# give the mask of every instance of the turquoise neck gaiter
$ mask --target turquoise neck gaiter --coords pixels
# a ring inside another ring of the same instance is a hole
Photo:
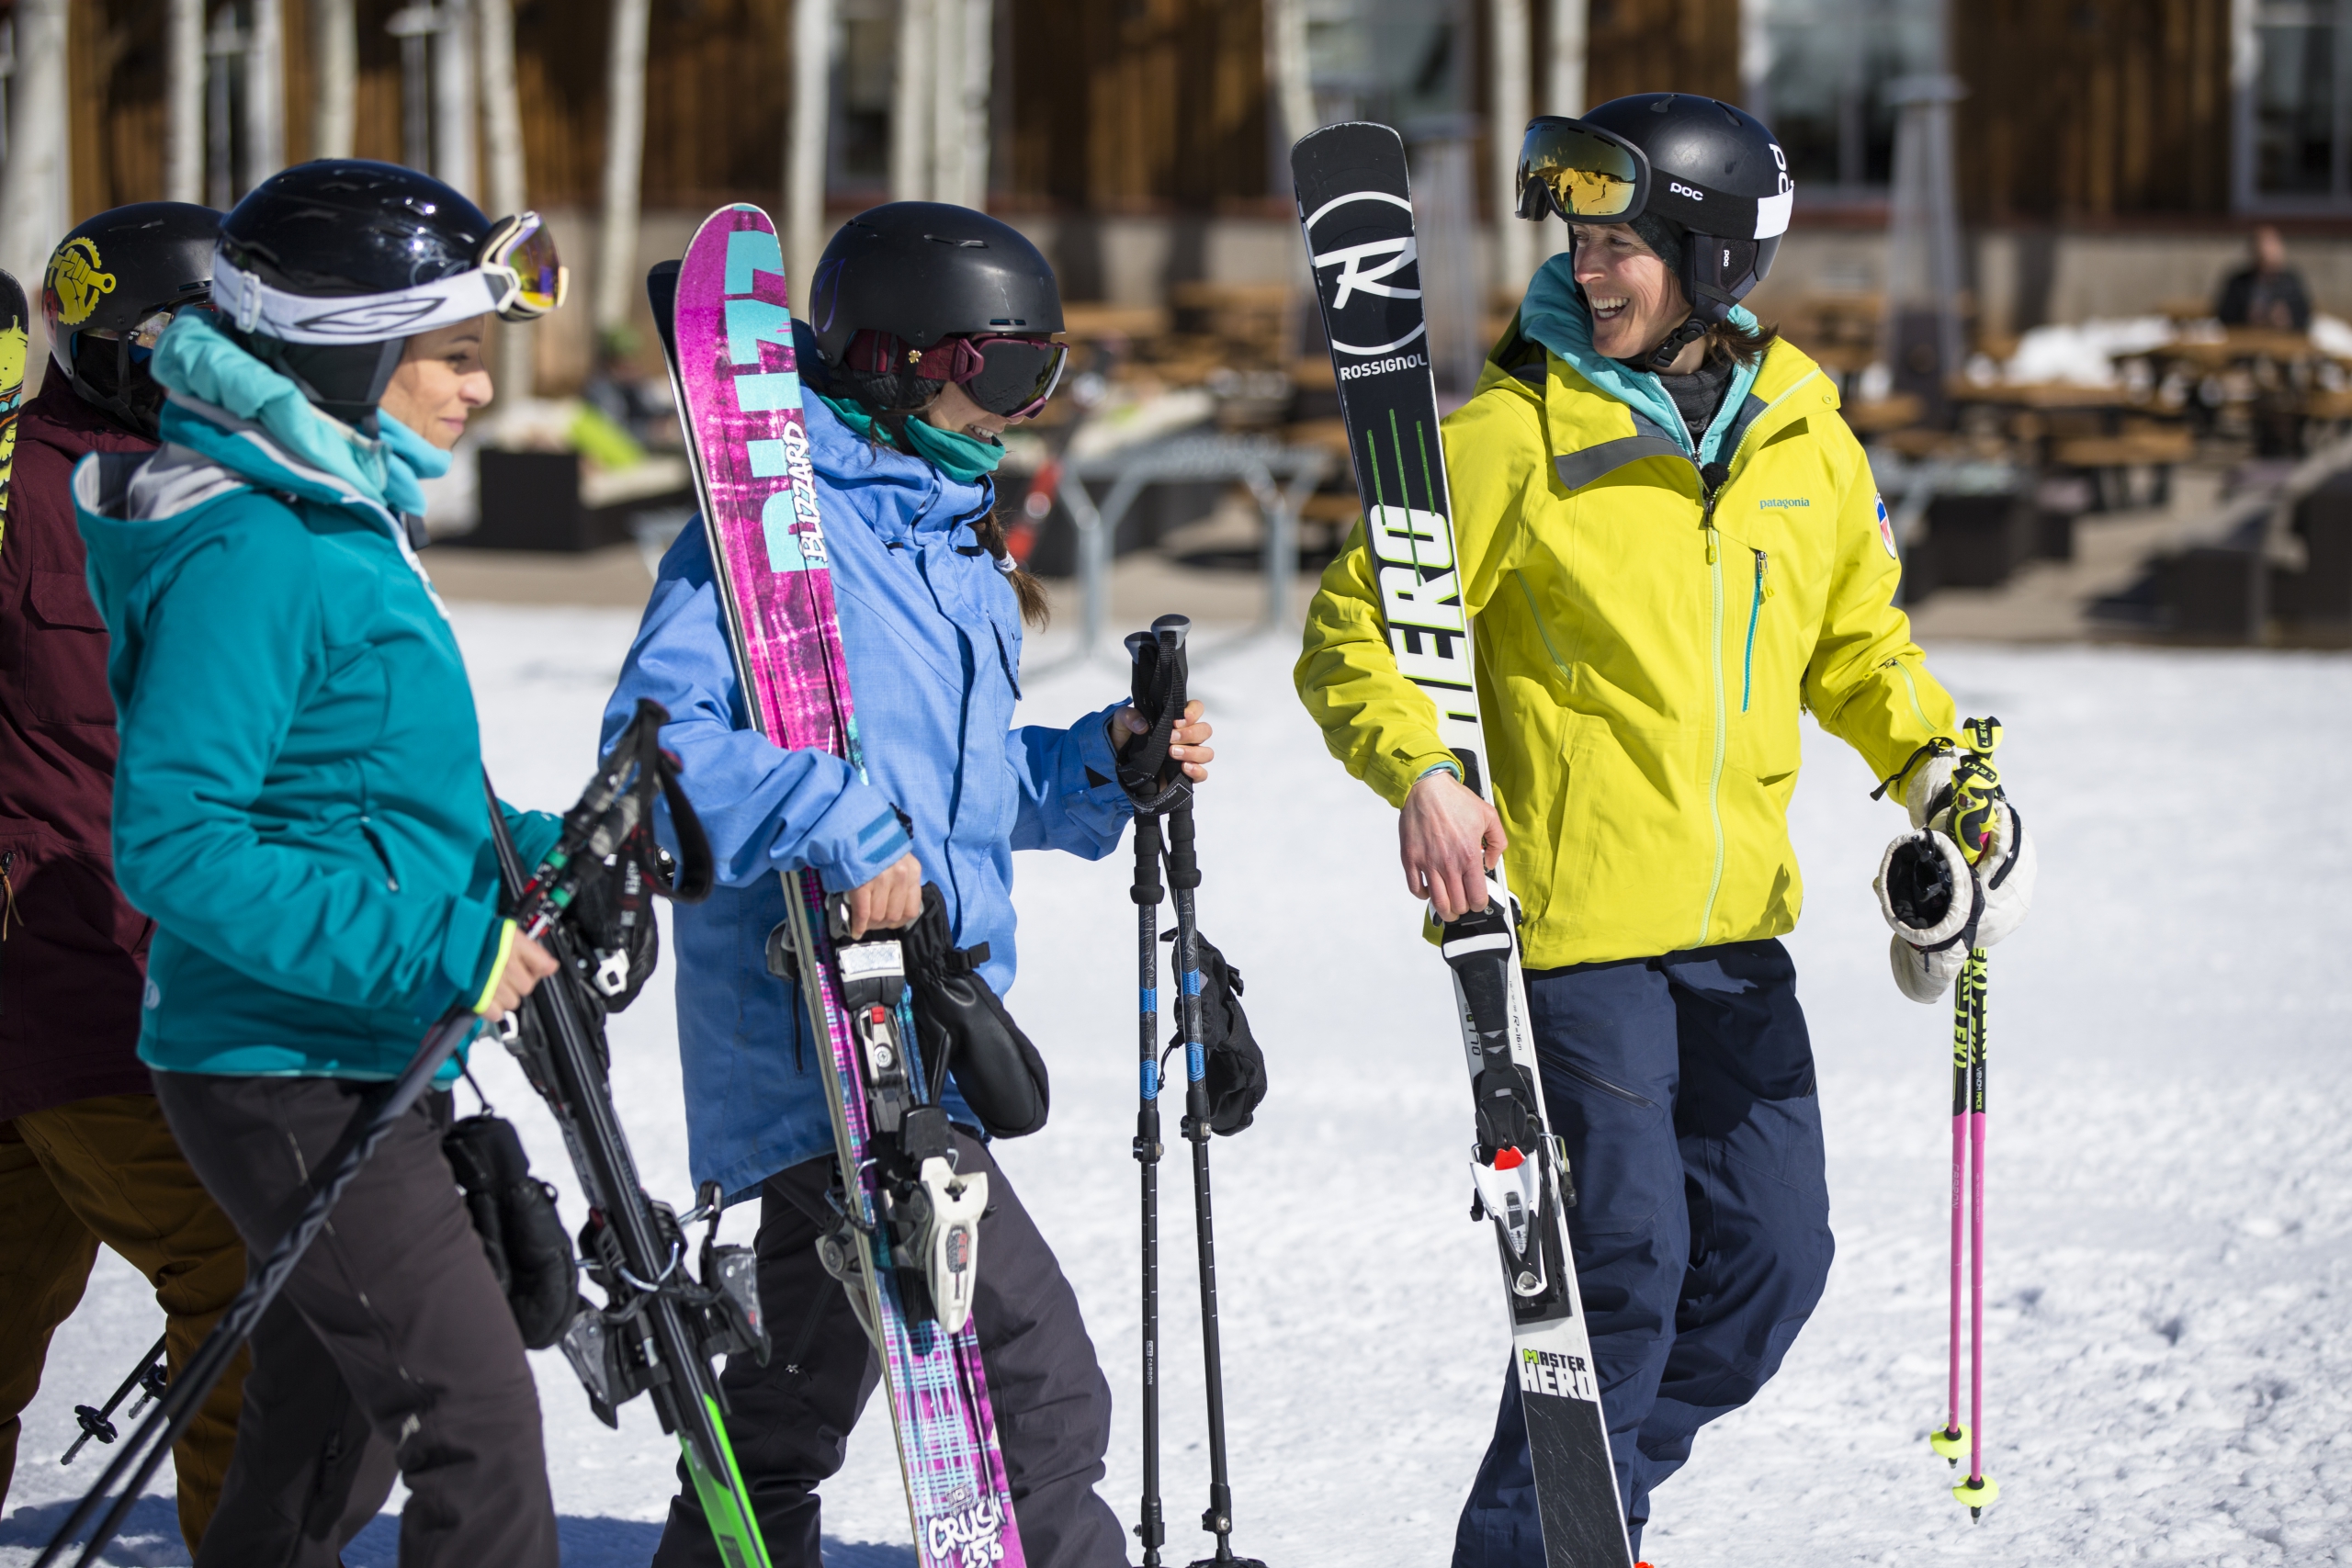
[[[933,465],[950,479],[961,483],[971,484],[994,471],[1006,453],[1002,443],[942,429],[919,417],[909,417],[901,426],[914,455]],[[877,435],[874,417],[854,399],[838,399],[820,393],[822,400],[848,426],[869,438],[883,439],[887,432]]]

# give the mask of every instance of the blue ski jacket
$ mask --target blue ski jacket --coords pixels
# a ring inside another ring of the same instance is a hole
[[[711,839],[719,885],[706,902],[674,909],[675,985],[693,1179],[741,1196],[772,1173],[833,1150],[820,1053],[796,985],[767,973],[763,943],[788,908],[779,873],[814,866],[831,892],[859,886],[911,850],[944,896],[959,946],[988,942],[987,979],[1004,995],[1016,973],[1012,851],[1053,847],[1099,860],[1118,846],[1131,812],[1116,779],[1103,708],[1067,728],[1012,727],[1023,633],[1015,594],[969,526],[993,505],[993,482],[956,483],[925,462],[857,435],[812,392],[803,401],[867,777],[828,752],[780,750],[751,728],[699,521],[684,530],[661,564],[653,593],[605,717],[607,745],[644,696],[672,714],[662,739],[684,762],[684,786]],[[950,1118],[976,1124],[951,1088]],[[799,354],[813,360],[814,341],[799,328]]]
[[[117,875],[126,897],[154,921],[139,1055],[153,1066],[185,1072],[386,1079],[398,1075],[436,1017],[459,1001],[480,1007],[513,939],[500,900],[472,694],[453,631],[408,542],[402,514],[423,509],[416,476],[438,474],[447,458],[387,416],[372,440],[311,407],[292,381],[247,355],[199,312],[176,320],[157,347],[153,369],[170,392],[156,455],[93,454],[74,470],[74,491],[92,595],[110,635],[108,674],[121,742],[111,810]],[[544,852],[560,826],[553,817],[509,815],[526,861]]]

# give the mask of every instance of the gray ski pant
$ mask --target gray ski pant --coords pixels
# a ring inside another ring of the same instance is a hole
[[[536,1392],[519,1334],[439,1146],[450,1097],[432,1092],[393,1127],[350,1186],[255,1331],[234,1450],[219,1510],[205,1533],[195,1568],[335,1568],[340,1549],[377,1513],[399,1474],[412,1490],[401,1518],[401,1568],[558,1568],[557,1536]],[[340,1157],[349,1127],[374,1085],[334,1079],[156,1072],[157,1095],[187,1160],[243,1238],[256,1266],[311,1197],[311,1180]]]
[[[1111,1397],[1072,1290],[1045,1240],[983,1144],[958,1129],[955,1135],[961,1171],[987,1173],[990,1200],[981,1224],[974,1314],[1024,1554],[1032,1568],[1115,1568],[1127,1562],[1125,1533],[1114,1511],[1096,1495],[1110,1436]],[[765,1369],[747,1354],[730,1357],[723,1372],[729,1437],[767,1548],[777,1568],[820,1568],[820,1483],[841,1469],[848,1437],[879,1382],[879,1363],[840,1285],[824,1272],[816,1253],[834,1161],[828,1156],[792,1167],[763,1182],[756,1250],[762,1303],[774,1349]],[[680,1495],[675,1497],[651,1568],[723,1568],[721,1558],[682,1468]],[[891,1442],[888,1424],[871,1429],[866,1441]]]

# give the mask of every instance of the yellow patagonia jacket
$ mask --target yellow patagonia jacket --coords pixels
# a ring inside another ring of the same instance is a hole
[[[1770,345],[1724,448],[1731,453],[1710,517],[1700,471],[1684,446],[1560,358],[1514,333],[1486,372],[1477,395],[1443,423],[1463,605],[1475,618],[1476,675],[1498,805],[1510,837],[1505,871],[1527,919],[1521,932],[1526,965],[1540,970],[1776,936],[1794,928],[1803,890],[1785,817],[1800,765],[1800,709],[1859,750],[1877,777],[1893,774],[1930,738],[1956,734],[1953,702],[1927,671],[1905,615],[1891,604],[1900,569],[1862,449],[1841,418],[1834,382],[1788,343]],[[1376,569],[1360,523],[1315,596],[1294,679],[1334,756],[1396,806],[1423,773],[1452,760],[1438,733],[1435,704],[1400,674],[1382,623]]]

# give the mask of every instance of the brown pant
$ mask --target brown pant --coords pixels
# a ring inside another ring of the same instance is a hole
[[[90,1099],[21,1115],[0,1124],[0,1501],[13,1474],[23,1410],[39,1389],[51,1335],[79,1303],[100,1242],[114,1248],[152,1281],[166,1318],[166,1359],[175,1378],[244,1282],[245,1255],[240,1236],[189,1168],[153,1095],[119,1095]],[[217,1506],[231,1459],[248,1357],[241,1351],[174,1449],[181,1531],[193,1552]],[[86,1403],[100,1404],[149,1342],[144,1332],[105,1363],[102,1374],[83,1394]],[[104,1461],[85,1450],[94,1476]]]

